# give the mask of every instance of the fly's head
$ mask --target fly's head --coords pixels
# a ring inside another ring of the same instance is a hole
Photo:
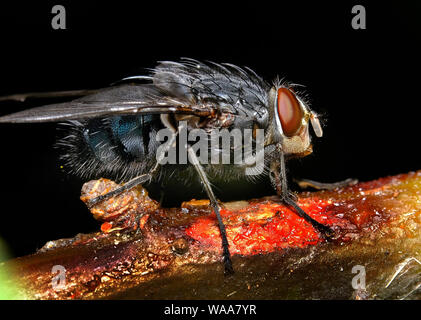
[[[277,85],[272,88],[269,93],[269,100],[270,122],[269,133],[266,138],[266,145],[275,144],[286,156],[301,157],[306,156],[312,152],[311,140],[309,130],[309,123],[311,123],[314,132],[317,137],[321,137],[323,133],[322,128],[317,116],[295,92],[289,87],[281,85]]]

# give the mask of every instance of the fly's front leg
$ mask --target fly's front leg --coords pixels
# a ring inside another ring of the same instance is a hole
[[[285,164],[285,160],[283,152],[280,152],[280,161],[278,162],[276,161],[271,163],[270,171],[270,177],[275,188],[282,201],[288,206],[299,216],[308,222],[326,238],[332,238],[334,234],[333,230],[329,227],[320,223],[309,216],[304,210],[300,208],[296,202],[295,196],[292,196],[288,188],[287,183],[286,171]]]
[[[281,157],[280,162],[275,161],[271,163],[270,170],[270,176],[272,183],[281,199],[283,200],[287,198],[291,199],[295,201],[297,200],[297,196],[288,189],[286,174],[286,169],[284,156],[281,151]]]
[[[318,190],[333,190],[337,188],[341,188],[354,185],[359,182],[357,181],[359,180],[350,178],[345,180],[333,183],[324,183],[307,179],[295,179],[294,181],[303,189],[310,187],[311,187]]]
[[[214,194],[210,183],[194,151],[191,146],[187,146],[188,153],[191,161],[193,165],[196,170],[210,200],[210,204],[214,211],[217,217],[219,229],[221,234],[223,251],[223,258],[225,270],[225,274],[233,274],[234,272],[232,265],[231,256],[229,250],[229,244],[227,238],[226,229],[221,217],[218,202]]]

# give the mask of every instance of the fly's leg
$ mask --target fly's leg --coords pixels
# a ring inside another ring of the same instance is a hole
[[[294,181],[303,189],[310,187],[320,190],[333,190],[333,189],[345,187],[354,185],[359,182],[357,181],[359,180],[355,179],[350,178],[345,180],[333,183],[324,183],[307,179],[295,179]]]
[[[160,153],[156,157],[157,161],[153,168],[151,169],[149,173],[138,176],[129,181],[122,186],[110,192],[103,195],[97,197],[89,201],[87,204],[89,208],[103,201],[112,197],[120,194],[127,190],[151,180],[157,171],[160,164],[166,153],[170,147],[174,146],[178,132],[179,131],[174,131],[172,135],[166,145],[166,148],[162,148]]]
[[[165,195],[165,191],[163,186],[160,186],[160,192],[159,205],[162,206],[164,199]]]
[[[122,193],[127,190],[129,190],[138,185],[147,182],[147,181],[152,179],[152,175],[150,174],[146,174],[139,176],[129,181],[122,186],[118,188],[103,195],[101,195],[88,201],[87,204],[88,208],[90,208],[101,202],[110,198],[114,196],[120,195]]]
[[[275,187],[278,194],[283,202],[288,206],[293,209],[295,213],[313,226],[317,230],[326,238],[329,239],[334,236],[334,231],[329,227],[320,223],[312,218],[301,208],[297,205],[295,197],[290,192],[288,188],[287,183],[284,154],[280,151],[280,162],[273,162],[271,165],[271,175],[270,175],[272,182]]]
[[[231,256],[229,250],[229,244],[227,238],[226,229],[221,217],[218,203],[216,198],[214,194],[210,183],[203,168],[200,164],[195,152],[191,147],[192,146],[187,146],[188,153],[191,161],[193,165],[196,170],[210,200],[210,204],[214,211],[217,217],[218,223],[219,228],[222,240],[224,266],[226,275],[233,274],[234,272],[232,265]]]

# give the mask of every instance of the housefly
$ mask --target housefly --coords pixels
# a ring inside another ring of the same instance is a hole
[[[313,219],[298,206],[294,196],[288,189],[285,164],[287,158],[306,156],[313,151],[309,130],[310,123],[317,138],[322,136],[322,129],[316,113],[312,111],[304,98],[293,84],[278,80],[273,83],[268,83],[250,69],[224,63],[205,62],[184,58],[178,62],[164,61],[151,70],[149,75],[128,77],[108,88],[96,90],[19,95],[6,97],[1,100],[33,97],[82,96],[73,101],[42,106],[0,117],[1,123],[65,122],[68,133],[59,143],[64,150],[62,158],[71,172],[83,178],[107,176],[112,176],[125,183],[115,190],[91,200],[91,206],[134,187],[151,181],[162,183],[171,179],[183,185],[194,179],[198,179],[209,197],[210,205],[216,214],[222,240],[223,258],[226,274],[233,271],[225,227],[221,218],[219,205],[212,188],[212,179],[219,177],[231,182],[240,181],[253,166],[250,162],[204,163],[189,141],[184,146],[191,161],[187,164],[162,162],[170,147],[178,143],[176,137],[181,135],[181,131],[202,130],[208,138],[215,129],[237,129],[244,133],[249,130],[255,144],[254,153],[257,145],[257,132],[264,130],[260,143],[263,151],[260,158],[263,162],[262,170],[247,175],[252,180],[261,175],[269,175],[272,184],[281,200],[297,214],[308,222],[324,236],[330,237],[333,233],[331,229]],[[171,132],[163,148],[157,137],[162,129]],[[205,151],[221,151],[209,145]]]

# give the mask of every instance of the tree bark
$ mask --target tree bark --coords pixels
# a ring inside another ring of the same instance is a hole
[[[420,232],[421,216],[421,171],[376,180],[329,191],[305,192],[298,194],[298,204],[316,220],[331,227],[335,233],[334,239],[328,242],[305,222],[273,197],[223,204],[222,216],[226,226],[235,274],[231,276],[224,276],[221,243],[215,215],[210,211],[207,200],[192,201],[171,209],[161,208],[140,188],[136,188],[91,209],[97,219],[103,221],[101,231],[91,234],[80,234],[73,238],[51,241],[34,254],[3,263],[0,268],[13,274],[6,285],[16,287],[17,298],[40,299],[349,299],[419,299],[421,282]],[[84,202],[117,186],[110,180],[101,179],[84,185],[82,198]]]

